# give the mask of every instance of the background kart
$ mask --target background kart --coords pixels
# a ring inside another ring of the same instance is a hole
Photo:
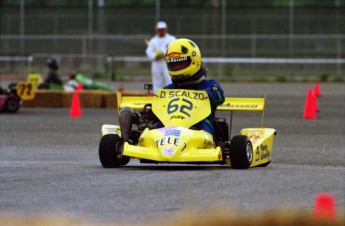
[[[29,82],[21,82],[17,83],[13,83],[9,85],[7,89],[2,89],[0,86],[0,111],[2,111],[12,113],[16,113],[19,109],[22,102],[22,100],[31,100],[35,98],[35,87],[33,83]]]
[[[174,90],[159,90],[157,94],[151,97],[125,97],[117,93],[119,111],[126,107],[136,110],[133,117],[137,128],[132,130],[130,137],[131,142],[123,142],[121,138],[120,127],[116,125],[102,125],[102,136],[99,147],[99,156],[103,167],[118,167],[127,164],[131,157],[138,158],[141,163],[175,163],[198,164],[225,164],[237,169],[244,169],[256,166],[266,166],[271,162],[273,137],[276,133],[274,129],[263,127],[265,98],[226,98],[224,104],[218,107],[216,111],[230,111],[230,126],[224,118],[217,118],[216,114],[212,115],[215,137],[202,130],[196,130],[189,128],[212,114],[207,92],[203,91],[172,89]],[[233,111],[255,111],[262,112],[261,128],[246,128],[241,130],[239,135],[233,136],[230,142],[232,122],[232,115]],[[154,129],[152,124],[156,115],[163,124],[163,128]]]
[[[10,84],[7,89],[2,89],[0,86],[0,111],[6,112],[9,113],[16,113],[19,109],[21,104],[21,100],[19,96],[17,95],[16,84]]]

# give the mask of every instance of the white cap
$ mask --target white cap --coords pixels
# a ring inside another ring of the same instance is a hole
[[[167,27],[167,26],[166,22],[162,21],[159,21],[156,26],[156,29],[166,29]]]

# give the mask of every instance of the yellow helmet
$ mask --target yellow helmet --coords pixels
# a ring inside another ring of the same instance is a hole
[[[186,80],[192,80],[194,75],[201,69],[202,62],[201,64],[201,54],[199,49],[197,45],[192,41],[188,39],[177,39],[170,44],[167,48],[166,56],[166,60],[169,73],[173,82],[182,82]]]

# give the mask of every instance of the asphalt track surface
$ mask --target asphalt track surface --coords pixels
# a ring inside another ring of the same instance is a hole
[[[280,208],[301,209],[312,211],[315,195],[321,192],[328,192],[334,195],[338,210],[344,210],[345,202],[345,84],[321,84],[322,97],[318,99],[320,111],[317,120],[302,120],[302,115],[306,91],[313,84],[222,84],[227,96],[261,96],[266,92],[268,96],[265,118],[265,126],[275,128],[279,134],[274,139],[272,164],[265,168],[254,168],[247,170],[237,170],[216,165],[198,166],[141,164],[135,160],[125,167],[117,169],[103,169],[98,158],[98,148],[101,124],[117,122],[115,111],[111,109],[83,109],[83,117],[78,119],[69,119],[69,109],[22,109],[16,114],[0,114],[0,181],[0,213],[26,214],[64,213],[77,217],[87,217],[119,221],[137,221],[169,217],[187,210],[200,211],[216,208],[234,208],[240,211],[258,212]],[[236,113],[234,117],[233,135],[242,128],[260,126],[260,116],[255,113]],[[124,84],[131,89],[139,89],[142,84]]]

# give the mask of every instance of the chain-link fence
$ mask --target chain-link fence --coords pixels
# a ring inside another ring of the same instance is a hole
[[[317,8],[295,8],[291,15],[291,8],[226,8],[221,10],[210,8],[162,8],[160,10],[160,17],[168,22],[170,33],[178,37],[186,37],[194,40],[199,46],[204,57],[245,58],[312,58],[342,60],[345,54],[345,8],[339,7]],[[144,56],[146,45],[144,41],[154,35],[153,29],[156,18],[156,12],[154,8],[93,8],[90,15],[90,8],[49,8],[43,9],[27,8],[23,17],[22,11],[17,8],[1,8],[0,56],[33,56],[34,60],[32,64],[34,70],[41,70],[44,66],[46,56],[56,56],[67,70],[83,70],[87,73],[96,73],[107,74],[107,57],[138,56]],[[213,63],[217,76],[227,78],[226,74],[233,74],[237,75],[246,74],[263,74],[274,75],[278,72],[291,75],[306,74],[314,75],[324,73],[344,76],[344,67],[343,63],[317,64],[298,64],[294,67],[290,64],[282,65],[268,64],[220,63]],[[0,73],[18,73],[18,67],[8,63],[1,63]],[[130,65],[131,69],[137,64],[133,63],[116,62],[118,70],[130,74],[124,65]],[[139,65],[138,70],[149,71],[149,67]]]

